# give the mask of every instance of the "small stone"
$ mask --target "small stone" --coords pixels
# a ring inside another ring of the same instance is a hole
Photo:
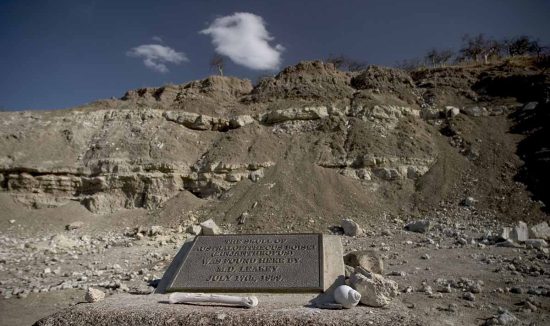
[[[352,267],[356,267],[359,266],[370,272],[378,274],[383,274],[384,268],[383,260],[378,253],[374,250],[362,250],[360,251],[354,251],[349,253],[344,256],[344,263]]]
[[[355,268],[351,266],[347,265],[344,265],[345,271],[345,277],[348,278],[354,273]]]
[[[410,223],[405,226],[405,229],[411,232],[424,233],[428,232],[431,228],[431,224],[430,221],[426,220],[418,220],[420,221],[415,221]]]
[[[421,258],[421,259],[428,260],[431,258],[429,254],[426,253],[422,255]]]
[[[464,292],[463,299],[470,301],[475,301],[475,299],[476,299],[474,294],[470,292],[466,292],[465,294]]]
[[[524,289],[523,289],[520,287],[512,287],[510,290],[511,293],[517,294],[521,294],[525,293]]]
[[[212,219],[210,219],[201,223],[200,222],[201,229],[201,233],[204,235],[216,235],[221,234],[221,230],[220,229]]]
[[[125,292],[129,292],[130,290],[128,286],[126,285],[127,284],[121,283],[118,288],[120,291]]]
[[[453,303],[449,304],[449,305],[447,309],[450,312],[454,312],[458,311],[458,305]]]
[[[248,217],[249,217],[249,213],[248,212],[244,212],[239,216],[238,220],[238,224],[243,225],[241,224],[245,224]]]
[[[24,291],[17,294],[17,298],[22,299],[23,299],[27,298],[30,292],[27,290]]]
[[[341,221],[341,225],[344,231],[344,234],[348,236],[359,236],[363,234],[364,230],[360,227],[358,223],[355,222],[351,219],[344,219]]]
[[[529,310],[531,312],[536,312],[538,309],[535,305],[528,301],[526,301],[522,304],[524,304],[525,309]]]
[[[438,292],[447,293],[451,293],[452,291],[450,284],[446,284],[446,286],[441,286],[438,290]]]
[[[536,109],[538,105],[538,102],[534,101],[533,102],[529,102],[527,103],[523,106],[522,110],[526,111],[530,111]]]
[[[149,236],[161,235],[165,232],[164,231],[162,226],[154,225],[149,228],[148,233]]]
[[[75,221],[65,226],[65,229],[69,231],[72,230],[78,229],[84,226],[84,222],[80,221]]]
[[[472,285],[469,290],[471,291],[469,292],[476,293],[481,293],[482,291],[482,285],[480,283],[476,283]]]
[[[14,219],[10,219],[9,222],[11,224],[13,224],[17,221]]]
[[[94,303],[103,300],[105,297],[105,293],[102,291],[97,289],[89,288],[88,289],[85,295],[85,301],[89,303]]]
[[[452,106],[445,106],[445,114],[447,117],[452,118],[460,114],[460,109],[456,107]]]
[[[462,205],[468,207],[473,207],[477,202],[477,200],[472,197],[467,197],[462,201]]]
[[[197,235],[201,233],[202,227],[199,225],[191,225],[187,227],[186,232],[192,235]]]
[[[432,287],[426,284],[423,284],[421,288],[420,287],[420,292],[423,292],[429,295],[432,295],[433,294],[433,290]]]

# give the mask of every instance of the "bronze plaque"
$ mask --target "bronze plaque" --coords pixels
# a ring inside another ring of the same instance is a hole
[[[233,235],[197,236],[179,266],[176,274],[166,291],[242,292],[265,291],[282,292],[315,292],[323,290],[322,257],[322,236],[318,234],[260,234],[258,235]]]

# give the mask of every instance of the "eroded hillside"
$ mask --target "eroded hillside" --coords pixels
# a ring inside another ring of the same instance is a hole
[[[264,79],[254,88],[249,81],[228,77],[213,77],[184,84],[128,91],[120,100],[104,100],[70,110],[0,113],[0,181],[3,203],[13,209],[31,209],[63,212],[63,207],[77,203],[95,215],[115,215],[128,210],[144,208],[149,216],[174,224],[192,215],[215,217],[218,222],[235,225],[242,231],[323,230],[345,215],[364,221],[392,214],[422,214],[445,203],[458,206],[465,197],[474,197],[480,215],[489,215],[505,220],[540,220],[544,203],[548,204],[548,138],[546,124],[549,99],[549,74],[526,60],[483,66],[439,68],[408,73],[400,70],[373,66],[362,72],[343,72],[321,62],[306,62],[286,68],[274,77]]]

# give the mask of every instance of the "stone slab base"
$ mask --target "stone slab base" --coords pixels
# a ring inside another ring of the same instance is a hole
[[[142,296],[138,295],[123,294],[112,296],[103,301],[96,303],[82,303],[37,321],[34,325],[38,326],[93,325],[123,325],[127,326],[160,325],[280,325],[288,326],[327,325],[422,325],[402,303],[395,302],[386,309],[378,309],[360,306],[347,310],[323,310],[311,307],[310,302],[317,297],[311,294],[255,294],[259,299],[258,307],[250,309],[239,308],[210,304],[167,304],[168,295],[155,294]]]

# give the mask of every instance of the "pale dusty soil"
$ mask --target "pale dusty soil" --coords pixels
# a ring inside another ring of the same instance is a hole
[[[544,325],[550,322],[550,261],[548,256],[535,249],[517,248],[505,248],[480,244],[479,239],[487,232],[498,228],[498,222],[482,221],[474,209],[459,207],[429,214],[436,225],[430,233],[418,234],[402,230],[405,221],[390,219],[363,225],[368,234],[356,238],[341,236],[345,252],[360,249],[377,249],[385,258],[385,274],[404,271],[404,276],[386,276],[398,282],[401,291],[411,286],[412,293],[402,293],[386,308],[359,307],[347,312],[329,313],[336,319],[357,314],[381,324],[388,323],[396,316],[407,316],[400,321],[405,325],[414,321],[427,325],[478,325],[497,313],[499,307],[509,310],[524,324]],[[49,236],[13,236],[17,229],[17,223],[1,234],[1,288],[5,291],[18,287],[32,292],[25,298],[0,298],[1,325],[28,325],[60,309],[67,308],[83,301],[84,288],[91,286],[99,288],[110,294],[123,293],[148,293],[154,289],[147,284],[161,276],[183,242],[189,235],[168,228],[163,234],[139,239],[123,235],[126,230],[114,227],[111,233],[102,233],[84,229],[57,232],[72,238],[88,236],[91,241],[69,249],[58,249],[55,254],[43,248],[39,240]],[[473,302],[463,299],[463,289],[453,288],[451,293],[442,293],[440,297],[432,297],[421,291],[423,280],[433,288],[434,294],[440,288],[435,280],[442,278],[458,282],[463,277],[476,281],[483,281],[482,292],[476,294]],[[307,300],[292,304],[295,314],[326,314],[316,309],[304,307]],[[525,300],[529,300],[538,307],[536,312],[524,310]],[[47,266],[53,270],[61,266],[59,275],[42,273]],[[199,314],[212,311],[195,305],[189,309]],[[32,293],[33,288],[38,290],[49,288],[47,293]],[[522,294],[507,292],[516,286]],[[68,289],[54,288],[63,283],[68,284]],[[466,239],[467,245],[458,244],[458,239]],[[427,253],[431,259],[421,259]],[[37,247],[25,245],[30,242]],[[81,280],[82,275],[91,275]],[[451,304],[457,305],[449,310]],[[84,309],[82,304],[77,309]]]

